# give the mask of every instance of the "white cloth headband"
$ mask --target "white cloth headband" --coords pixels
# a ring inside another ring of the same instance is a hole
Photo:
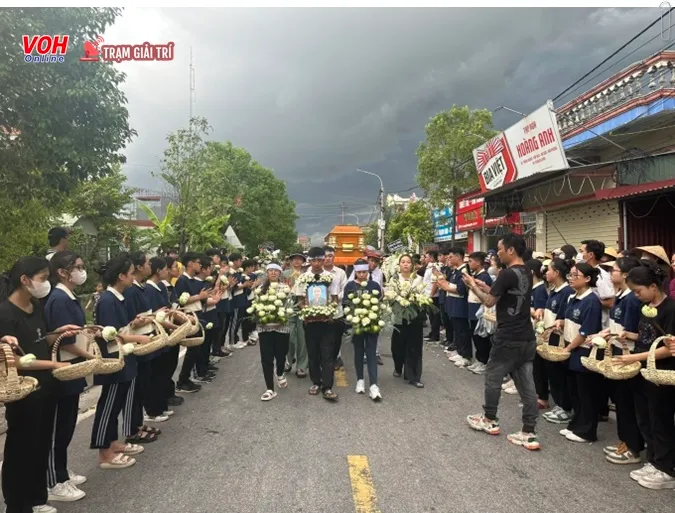
[[[354,271],[357,272],[365,271],[369,271],[369,267],[368,264],[359,264],[354,266]]]
[[[284,271],[280,265],[273,263],[269,263],[271,264],[268,264],[266,269],[267,271],[272,270]]]

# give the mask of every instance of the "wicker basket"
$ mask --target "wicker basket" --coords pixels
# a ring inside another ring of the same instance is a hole
[[[199,320],[195,314],[191,313],[187,313],[183,312],[186,316],[191,326],[191,330],[187,332],[187,337],[191,337],[199,333],[200,329],[200,324]]]
[[[649,350],[646,368],[640,370],[643,377],[647,380],[657,385],[675,386],[675,371],[671,370],[662,370],[656,368],[655,352],[659,344],[672,337],[672,335],[658,337],[652,344]]]
[[[168,336],[162,325],[153,318],[152,321],[155,327],[155,334],[151,337],[151,341],[146,344],[139,344],[134,346],[134,354],[140,356],[147,355],[162,349],[167,345]]]
[[[192,336],[185,338],[178,343],[185,347],[194,347],[199,346],[203,343],[205,338],[204,329],[202,325],[198,321],[197,332],[197,336]]]
[[[550,336],[554,330],[554,329],[555,328],[551,327],[546,329],[541,333],[536,333],[536,342],[538,346],[541,345],[548,344],[549,342]]]
[[[568,360],[571,354],[563,349],[565,349],[565,343],[564,339],[561,335],[557,346],[548,344],[538,345],[536,348],[537,351],[543,359],[554,362],[560,362]]]
[[[605,358],[598,366],[600,372],[607,378],[611,380],[625,380],[633,378],[639,374],[641,367],[641,362],[634,362],[630,364],[620,365],[613,364],[610,358],[605,357]],[[623,355],[631,354],[626,346],[622,343],[622,351]]]
[[[598,350],[601,349],[597,345],[593,344],[590,353],[588,357],[580,357],[581,364],[587,369],[593,372],[601,373],[600,366],[605,360],[598,360],[597,355]],[[611,346],[608,344],[604,350],[607,355],[609,350],[611,350]]]
[[[113,374],[123,369],[125,364],[124,360],[124,356],[122,348],[123,344],[122,340],[118,337],[116,337],[116,341],[118,348],[119,355],[118,358],[100,358],[98,367],[94,373],[98,375]]]
[[[0,347],[0,360],[4,360],[4,365],[0,365],[0,403],[9,403],[23,399],[38,388],[38,381],[34,377],[18,375],[16,364],[15,356],[11,347],[7,344],[1,342]]]
[[[61,381],[67,381],[81,379],[87,376],[94,374],[98,367],[101,359],[101,353],[95,341],[94,333],[92,329],[77,330],[76,334],[82,334],[86,336],[87,342],[86,351],[91,351],[95,358],[87,360],[60,368],[52,370],[53,377]],[[68,338],[63,335],[59,336],[52,347],[52,361],[57,362],[57,356],[60,344],[64,338]]]
[[[179,311],[175,310],[170,312],[168,317],[172,323],[179,326],[169,334],[167,341],[167,346],[172,347],[177,345],[181,341],[189,335],[193,328],[187,316]]]

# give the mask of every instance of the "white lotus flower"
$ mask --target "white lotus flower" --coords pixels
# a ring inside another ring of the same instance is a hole
[[[385,326],[385,322],[383,320],[379,320],[381,321],[378,321],[378,326],[383,327]]]
[[[371,299],[371,295],[369,293],[366,293],[362,294],[361,298],[365,300],[369,300]]]
[[[111,326],[107,326],[103,328],[102,333],[102,338],[107,341],[109,342],[115,340],[115,339],[117,335],[117,331],[115,327]]]
[[[295,311],[291,308],[287,308],[286,311],[287,315],[292,315],[294,312]]]
[[[360,298],[355,298],[352,300],[355,305],[357,305],[361,303],[361,302]]]
[[[212,283],[214,281],[214,277],[212,276],[207,276],[205,279],[206,282]]]
[[[210,322],[206,324],[205,329],[208,330],[212,329],[213,328],[213,324],[214,323]]]
[[[362,318],[361,324],[364,326],[368,326],[371,322],[372,321],[368,318],[364,318],[363,320]]]
[[[371,301],[367,299],[364,299],[362,303],[364,305],[362,306],[369,307],[371,305]]]
[[[156,313],[155,318],[157,322],[162,323],[166,320],[166,314],[164,311],[160,311]]]
[[[253,307],[248,307],[250,308],[247,308],[246,312],[249,314],[253,314],[255,310]]]
[[[345,307],[344,309],[344,313],[349,313],[351,311],[350,307]]]
[[[227,276],[223,274],[223,275],[220,276],[220,280],[223,284],[227,285],[229,283],[228,278]]]
[[[591,341],[593,345],[594,345],[600,349],[605,349],[607,346],[607,342],[604,338],[600,336],[596,336]]]
[[[280,299],[286,299],[287,295],[286,293],[282,292],[277,292],[276,296]]]
[[[400,302],[401,306],[406,307],[410,305],[410,301],[406,299],[402,299]]]
[[[274,282],[270,283],[270,289],[274,290],[278,288],[279,287],[279,283],[277,282]]]
[[[380,292],[379,290],[374,290],[373,289],[372,294],[377,296],[378,294],[379,296]]]
[[[265,295],[267,294],[263,295],[260,298],[261,301],[265,302],[269,300],[269,295]]]
[[[129,355],[133,353],[134,351],[135,346],[131,343],[127,343],[122,346],[122,351],[123,355]]]
[[[268,300],[272,302],[276,301],[278,299],[276,294],[271,294],[268,296]]]
[[[371,314],[368,314],[368,318],[370,318],[372,320],[376,320],[378,318],[377,314],[373,313],[369,313]]]
[[[284,304],[283,303],[281,300],[278,299],[274,301],[274,305],[280,307]]]
[[[346,318],[347,322],[351,322],[352,321],[354,317],[351,315],[347,315]]]
[[[29,353],[25,355],[20,357],[19,360],[21,367],[29,367],[37,360],[36,356],[32,353]]]
[[[374,298],[370,299],[371,306],[372,305],[376,305],[380,302],[379,301],[377,298]]]
[[[179,298],[179,303],[181,306],[185,306],[190,298],[190,294],[186,292],[183,292]]]
[[[363,288],[367,287],[368,283],[367,281],[363,281],[360,283],[361,287],[365,287]]]

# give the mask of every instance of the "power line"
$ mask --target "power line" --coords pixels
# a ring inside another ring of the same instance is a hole
[[[568,91],[574,87],[620,52],[645,33],[656,24],[662,20],[663,12],[659,17],[627,42],[584,75],[568,87],[553,99],[554,102],[562,96]],[[674,8],[670,8],[667,13],[670,13]]]

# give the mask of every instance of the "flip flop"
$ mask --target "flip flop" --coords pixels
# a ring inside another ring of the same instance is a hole
[[[320,387],[316,385],[312,385],[314,386],[310,387],[309,392],[310,395],[318,395],[320,391]]]
[[[269,401],[273,399],[277,396],[277,393],[271,390],[267,390],[261,397],[261,400],[264,401]]]
[[[143,425],[140,429],[140,431],[143,431],[150,434],[159,435],[162,433],[161,429],[156,428]]]
[[[136,462],[136,460],[122,453],[118,453],[111,461],[107,462],[103,462],[99,465],[101,469],[118,469],[127,468],[134,465]]]

